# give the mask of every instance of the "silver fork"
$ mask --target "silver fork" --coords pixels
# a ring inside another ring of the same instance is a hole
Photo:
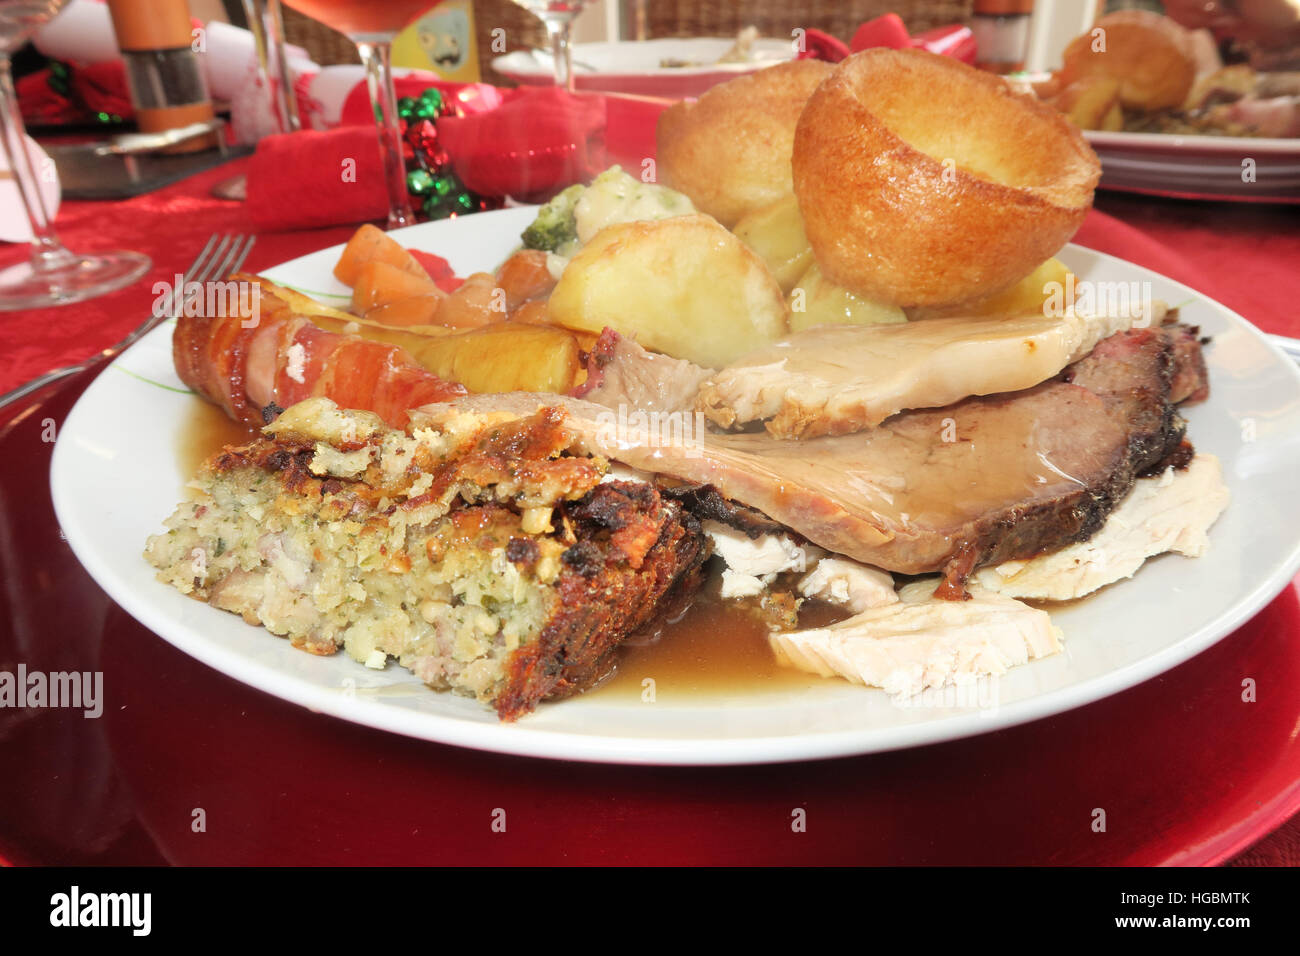
[[[184,298],[178,311],[174,287],[153,314],[119,342],[77,364],[53,370],[0,396],[0,409],[52,382],[87,369],[98,363],[113,358],[167,319],[179,314],[193,297]],[[214,278],[222,277],[239,270],[255,242],[256,236],[224,235],[214,233],[186,271],[179,287],[185,296],[184,290],[191,282],[204,283]]]

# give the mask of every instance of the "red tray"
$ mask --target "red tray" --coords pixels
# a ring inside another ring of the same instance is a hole
[[[251,689],[197,663],[135,623],[90,580],[59,536],[48,492],[50,423],[56,429],[91,376],[0,412],[0,603],[0,670],[102,670],[104,711],[99,720],[69,710],[0,709],[0,857],[18,864],[311,864],[702,863],[725,864],[1215,864],[1229,859],[1300,810],[1300,642],[1300,591],[1291,586],[1247,625],[1186,664],[1124,693],[1062,715],[974,738],[905,751],[812,763],[714,769],[617,767],[500,756],[416,741],[321,716]],[[1242,701],[1244,679],[1255,681],[1256,701]],[[1094,830],[1097,809],[1105,811],[1105,833]]]

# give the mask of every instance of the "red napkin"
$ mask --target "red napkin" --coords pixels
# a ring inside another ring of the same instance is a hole
[[[936,28],[911,36],[901,18],[896,13],[888,13],[862,24],[857,30],[848,46],[836,38],[816,29],[807,30],[805,36],[805,48],[798,57],[838,62],[851,54],[872,48],[906,49],[917,48],[952,57],[967,63],[974,63],[976,47],[972,32],[967,26],[955,25]]]
[[[815,28],[810,28],[804,31],[803,46],[798,55],[798,59],[816,59],[836,63],[846,58],[850,52],[849,48],[840,40],[832,35]]]
[[[876,47],[885,47],[893,49],[904,49],[912,46],[912,39],[902,19],[896,13],[888,13],[864,23],[855,32],[851,42],[851,48],[853,52]]]
[[[305,131],[269,136],[259,142],[247,174],[247,211],[258,231],[274,232],[377,220],[387,216],[388,206],[376,129],[373,125],[341,127],[330,131]]]

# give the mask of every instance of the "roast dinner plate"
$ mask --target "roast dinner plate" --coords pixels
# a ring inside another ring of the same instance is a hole
[[[751,59],[742,62],[722,63],[716,62],[735,45],[735,38],[698,37],[573,44],[574,86],[580,90],[679,98],[697,96],[718,83],[794,58],[791,39],[761,38],[755,41]],[[495,58],[492,63],[494,69],[518,83],[529,85],[548,85],[553,83],[553,65],[548,53],[520,50]],[[664,61],[675,61],[692,65],[664,66]]]
[[[1100,131],[1088,130],[1083,133],[1103,163],[1101,188],[1214,199],[1267,202],[1300,202],[1300,139],[1257,138]]]
[[[84,392],[59,432],[50,470],[53,501],[63,534],[88,572],[118,604],[167,642],[232,678],[315,711],[413,737],[504,753],[599,762],[709,765],[805,760],[912,747],[987,732],[1079,707],[1158,675],[1210,646],[1258,612],[1300,570],[1300,510],[1295,503],[1295,476],[1300,473],[1300,371],[1247,321],[1177,282],[1107,255],[1070,244],[1059,256],[1084,281],[1143,283],[1209,336],[1210,400],[1185,411],[1197,450],[1219,456],[1233,501],[1210,532],[1211,549],[1199,560],[1170,554],[1150,561],[1132,578],[1051,612],[1065,634],[1063,653],[1012,670],[962,697],[942,694],[907,702],[839,680],[808,679],[698,690],[689,679],[626,670],[614,683],[568,700],[545,704],[515,723],[500,724],[493,711],[471,700],[429,690],[393,662],[383,671],[369,670],[345,656],[317,657],[292,648],[285,640],[157,582],[141,551],[184,495],[186,445],[199,401],[173,373],[169,325],[162,325],[116,359]],[[514,248],[534,213],[526,207],[419,225],[394,233],[405,245],[444,255],[459,274],[495,268]],[[331,271],[342,246],[331,247],[267,270],[264,276],[331,301],[347,298]],[[644,678],[657,679],[653,696],[638,692]]]

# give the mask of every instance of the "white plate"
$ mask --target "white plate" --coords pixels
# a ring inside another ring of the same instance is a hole
[[[1209,349],[1212,400],[1186,411],[1196,447],[1220,456],[1234,501],[1211,532],[1212,548],[1201,560],[1169,555],[1148,563],[1135,577],[1053,615],[1066,634],[1065,653],[1015,669],[996,683],[996,702],[985,696],[970,707],[899,708],[882,693],[834,680],[810,682],[809,689],[678,697],[661,682],[654,704],[605,692],[547,705],[515,724],[499,724],[492,712],[470,700],[429,691],[393,663],[383,672],[370,671],[342,655],[322,659],[291,648],[286,641],[158,583],[140,551],[182,496],[177,441],[197,399],[144,381],[184,390],[171,368],[170,329],[164,325],[118,358],[85,392],[60,430],[50,476],[56,513],[69,543],[94,579],[129,613],[178,648],[233,678],[303,706],[358,723],[441,742],[515,754],[621,763],[720,764],[785,761],[874,752],[958,738],[1058,713],[1125,689],[1185,661],[1245,622],[1284,587],[1300,566],[1300,510],[1294,501],[1300,465],[1300,372],[1245,320],[1177,283],[1107,255],[1069,245],[1060,256],[1083,280],[1150,281],[1153,295],[1182,306],[1184,318],[1215,338]],[[512,249],[533,211],[514,209],[412,227],[397,234],[405,244],[445,255],[460,274],[496,266]],[[266,276],[303,289],[343,295],[331,274],[340,246],[275,267]]]
[[[1103,169],[1101,187],[1116,190],[1217,199],[1266,202],[1300,202],[1300,139],[1281,139],[1182,135],[1124,132],[1084,131],[1084,135],[1100,157]]]
[[[795,53],[790,39],[760,38],[754,45],[754,60],[742,63],[716,63],[735,43],[735,38],[667,38],[636,42],[631,41],[573,44],[574,83],[577,89],[672,98],[697,96],[713,86],[739,75],[792,59]],[[553,82],[553,70],[549,54],[517,51],[493,59],[492,65],[495,70],[522,84],[549,84]],[[673,59],[706,65],[687,67],[661,67],[661,61]]]

